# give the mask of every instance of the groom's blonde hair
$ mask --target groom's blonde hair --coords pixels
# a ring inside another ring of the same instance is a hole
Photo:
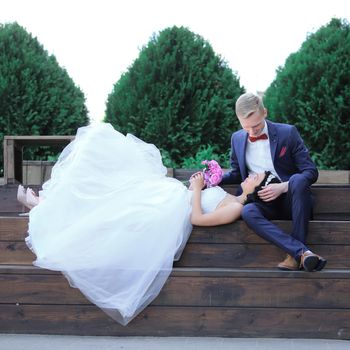
[[[243,94],[238,98],[236,102],[235,109],[237,117],[245,119],[247,118],[254,113],[258,111],[264,112],[265,107],[264,107],[262,99],[260,96],[251,92],[248,92]]]

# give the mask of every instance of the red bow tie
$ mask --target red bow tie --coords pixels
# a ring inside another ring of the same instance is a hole
[[[267,134],[264,133],[256,137],[250,136],[249,135],[249,139],[252,143],[253,142],[260,140],[264,140],[268,139],[268,138]]]

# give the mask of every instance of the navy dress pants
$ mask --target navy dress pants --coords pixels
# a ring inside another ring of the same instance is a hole
[[[286,252],[298,260],[305,251],[310,250],[304,245],[308,230],[308,224],[312,214],[312,199],[310,186],[303,176],[299,174],[295,174],[289,180],[288,192],[282,195],[277,199],[271,202],[265,202],[261,201],[247,204],[243,207],[242,214],[242,218],[253,231],[266,240],[273,243]],[[284,231],[270,221],[276,219],[285,219],[292,220],[292,230],[291,234]]]

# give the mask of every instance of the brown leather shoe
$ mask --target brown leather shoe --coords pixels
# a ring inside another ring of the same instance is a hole
[[[326,264],[327,260],[311,252],[306,252],[302,254],[301,258],[300,267],[304,268],[304,270],[309,272],[314,271],[319,271],[323,269]]]
[[[299,264],[293,257],[288,254],[287,255],[285,259],[285,260],[278,264],[277,267],[282,270],[289,271],[294,271],[299,270]]]

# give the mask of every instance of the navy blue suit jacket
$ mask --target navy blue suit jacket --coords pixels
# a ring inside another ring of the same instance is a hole
[[[296,127],[288,124],[284,124],[276,123],[266,120],[268,129],[270,145],[271,155],[274,167],[278,175],[283,182],[288,181],[293,174],[301,174],[307,181],[310,185],[316,181],[318,177],[318,171],[315,164],[311,159],[308,151]],[[248,170],[246,164],[245,157],[248,133],[242,129],[233,133],[231,139],[231,170],[225,174],[220,185],[225,184],[234,184],[241,183],[248,175]]]

